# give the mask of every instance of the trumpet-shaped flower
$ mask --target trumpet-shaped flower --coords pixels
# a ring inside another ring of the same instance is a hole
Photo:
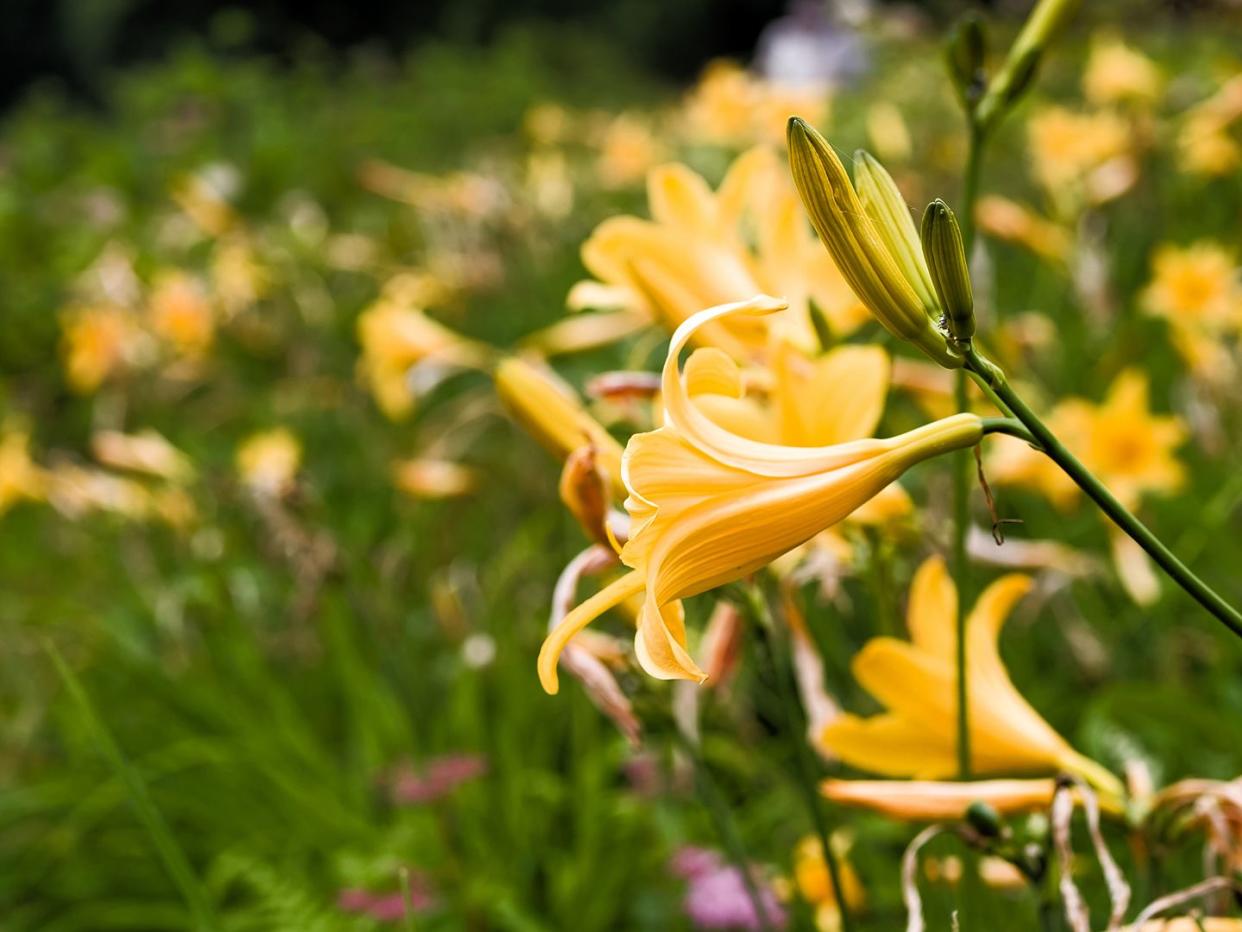
[[[540,680],[549,692],[557,691],[556,662],[565,644],[592,620],[632,595],[645,593],[636,636],[636,653],[642,668],[655,677],[703,680],[703,674],[688,653],[679,600],[749,575],[848,515],[919,461],[979,442],[982,422],[972,414],[961,414],[886,440],[868,439],[810,448],[756,442],[728,431],[704,414],[688,395],[678,363],[680,353],[697,329],[738,312],[771,313],[785,309],[784,302],[759,296],[747,302],[708,309],[692,317],[674,333],[662,374],[663,427],[631,438],[622,465],[629,496],[625,502],[633,523],[620,559],[633,570],[570,612],[545,641],[539,660]]]
[[[735,160],[717,191],[683,164],[657,166],[647,175],[651,221],[629,216],[614,217],[601,224],[582,247],[583,263],[599,282],[581,282],[570,294],[571,307],[622,305],[641,312],[672,330],[704,307],[743,300],[758,292],[785,294],[791,308],[767,321],[739,318],[714,322],[695,333],[695,342],[720,347],[741,360],[764,352],[773,331],[805,348],[817,345],[809,314],[811,300],[824,313],[837,335],[849,333],[865,320],[865,311],[854,297],[830,258],[818,249],[799,212],[797,196],[771,150],[760,147],[745,153]]]
[[[820,740],[845,763],[888,776],[931,780],[949,777],[957,772],[956,631],[957,593],[941,559],[933,556],[920,567],[914,579],[908,613],[912,644],[886,636],[872,639],[855,658],[852,669],[859,682],[889,710],[866,719],[846,714],[826,727]],[[999,632],[1012,606],[1030,590],[1030,577],[1013,573],[996,581],[984,591],[967,619],[967,682],[970,701],[972,768],[977,773],[1063,770],[1081,775],[1100,788],[1120,792],[1120,784],[1106,769],[1075,751],[1017,691],[998,655]]]

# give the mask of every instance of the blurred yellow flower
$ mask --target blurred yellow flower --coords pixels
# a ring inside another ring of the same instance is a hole
[[[806,837],[799,842],[794,853],[794,880],[800,896],[815,909],[816,928],[821,932],[837,932],[841,927],[839,906],[824,855],[822,843],[815,837]],[[848,858],[851,842],[846,836],[839,832],[831,835],[830,842],[839,867],[842,893],[852,915],[865,903],[866,896],[860,878]]]
[[[1130,101],[1146,103],[1153,103],[1161,93],[1162,78],[1159,70],[1153,61],[1115,37],[1097,37],[1093,39],[1083,79],[1084,94],[1091,103],[1101,105]]]
[[[251,243],[243,234],[233,234],[218,241],[214,250],[210,269],[212,288],[224,317],[229,319],[252,306],[266,294],[271,284],[268,271],[260,261]]]
[[[868,718],[845,714],[826,727],[820,741],[848,765],[889,776],[933,780],[951,777],[957,772],[956,630],[957,591],[940,557],[931,557],[918,569],[912,587],[907,617],[912,643],[889,637],[874,637],[855,658],[851,669],[861,685],[887,707],[887,712]],[[1013,605],[1030,590],[1030,578],[1013,573],[994,582],[982,594],[967,618],[968,666],[972,768],[977,774],[1061,770],[1079,775],[1104,791],[1121,794],[1120,782],[1100,765],[1078,753],[1042,719],[1014,687],[998,653],[1000,630]]]
[[[302,444],[288,428],[278,427],[250,435],[239,446],[236,452],[236,466],[242,482],[253,491],[266,495],[281,496],[291,490],[302,459]]]
[[[1045,421],[1050,429],[1128,508],[1136,508],[1142,496],[1148,492],[1173,493],[1184,483],[1185,471],[1173,452],[1186,438],[1186,427],[1177,416],[1150,413],[1148,377],[1137,369],[1127,369],[1116,377],[1104,401],[1098,405],[1081,398],[1066,399],[1055,406]],[[988,477],[995,482],[1034,486],[1059,508],[1067,508],[1078,500],[1079,489],[1056,465],[1023,441],[1000,436],[988,461]]]
[[[828,117],[829,97],[825,89],[800,87],[763,80],[731,61],[717,59],[705,68],[697,84],[687,97],[680,123],[692,141],[701,141],[723,145],[747,145],[757,142],[777,142],[783,137],[786,122],[791,115],[799,113],[820,124]]]
[[[1152,280],[1141,295],[1142,306],[1148,313],[1166,318],[1174,328],[1217,334],[1242,327],[1242,279],[1236,257],[1220,245],[1209,241],[1201,241],[1183,248],[1170,245],[1159,246],[1152,259]]]
[[[394,483],[398,489],[414,498],[423,499],[440,499],[458,497],[471,493],[478,487],[480,476],[476,470],[454,461],[425,457],[414,457],[394,462],[392,471]]]
[[[178,354],[194,357],[203,354],[213,343],[215,326],[214,315],[209,299],[195,279],[182,271],[172,270],[158,276],[148,302],[148,312],[153,332],[173,347]]]
[[[44,498],[46,483],[46,473],[32,461],[29,451],[29,435],[27,431],[6,425],[0,435],[0,516],[19,500],[38,500]]]
[[[758,443],[725,430],[699,410],[687,393],[678,363],[680,353],[698,328],[735,313],[776,313],[786,306],[773,298],[759,297],[747,301],[699,312],[675,331],[662,373],[663,427],[634,436],[627,447],[622,470],[629,496],[625,502],[633,523],[620,559],[633,570],[567,614],[545,642],[539,658],[539,676],[548,693],[557,690],[556,666],[560,652],[572,637],[599,615],[639,592],[646,592],[635,643],[639,663],[655,677],[703,680],[703,674],[687,651],[679,600],[746,576],[844,518],[919,461],[979,442],[983,427],[976,416],[964,413],[887,440],[864,440],[813,448]]]
[[[192,478],[195,471],[191,460],[159,433],[151,428],[138,433],[130,434],[108,430],[96,432],[91,439],[92,452],[97,460],[104,465],[114,468],[138,472],[180,483]]]
[[[1076,112],[1057,105],[1043,109],[1032,116],[1027,125],[1028,149],[1035,177],[1063,211],[1070,212],[1079,204],[1098,204],[1125,193],[1137,178],[1137,167],[1132,156],[1133,134],[1129,123],[1118,115],[1108,111]]]
[[[1070,253],[1073,238],[1064,227],[1040,216],[1030,209],[1016,202],[997,195],[990,195],[979,198],[976,208],[976,218],[980,229],[999,239],[1018,243],[1040,256],[1058,262],[1065,261]]]
[[[659,166],[648,174],[648,198],[653,221],[623,215],[601,223],[582,247],[582,262],[603,286],[578,286],[571,295],[571,306],[595,301],[643,312],[671,330],[705,307],[746,299],[756,293],[781,294],[790,303],[789,310],[770,320],[730,320],[717,322],[695,335],[698,343],[717,346],[742,360],[762,354],[774,333],[804,348],[818,345],[809,315],[811,300],[823,312],[836,336],[848,334],[866,320],[866,312],[831,260],[816,243],[802,216],[797,195],[771,149],[755,148],[736,158],[716,193],[700,176],[681,164]]]
[[[445,368],[484,368],[490,356],[488,348],[464,337],[431,319],[421,310],[404,301],[399,293],[388,290],[361,314],[357,323],[357,335],[363,351],[359,366],[381,410],[390,418],[397,419],[407,415],[413,408],[416,396],[414,366],[426,362],[432,375],[440,375]]]
[[[877,101],[870,106],[867,112],[866,123],[867,135],[872,148],[883,161],[898,162],[909,159],[913,150],[913,145],[907,124],[899,109],[889,101]]]
[[[72,389],[83,394],[95,391],[106,379],[134,363],[143,353],[147,339],[132,313],[116,305],[100,304],[72,308],[62,318],[62,341],[61,348],[68,383]]]
[[[866,809],[898,819],[912,821],[961,821],[972,803],[983,801],[1002,815],[1048,810],[1056,790],[1056,781],[1050,778],[948,782],[913,780],[859,780],[827,779],[821,785],[821,793],[835,803]]]
[[[1185,172],[1214,176],[1226,175],[1242,164],[1242,146],[1232,128],[1242,115],[1242,74],[1230,79],[1213,95],[1188,110],[1178,136],[1178,145],[1181,167]]]
[[[601,184],[606,188],[621,188],[638,183],[662,156],[663,147],[647,122],[641,117],[635,114],[622,113],[609,121],[602,133],[598,145],[598,155],[596,161],[596,172]]]
[[[47,499],[56,509],[69,518],[76,519],[98,511],[110,513],[129,520],[143,520],[149,516],[153,504],[150,492],[139,482],[96,469],[86,468],[70,463],[56,464],[48,473]]]

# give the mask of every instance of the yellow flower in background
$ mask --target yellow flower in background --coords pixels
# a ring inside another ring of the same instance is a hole
[[[1200,241],[1184,248],[1168,245],[1158,248],[1152,259],[1152,280],[1142,293],[1142,306],[1148,313],[1165,318],[1176,329],[1218,334],[1242,328],[1242,278],[1235,256],[1218,244],[1208,241]]]
[[[1070,232],[1063,226],[1040,216],[1030,209],[1016,202],[997,195],[989,195],[980,198],[976,207],[976,218],[980,229],[997,238],[1020,244],[1041,257],[1058,262],[1064,262],[1069,256],[1073,240]]]
[[[398,489],[414,498],[431,500],[458,497],[470,494],[479,486],[480,476],[476,470],[454,461],[425,457],[413,457],[395,462],[392,469],[393,481]]]
[[[47,499],[51,505],[68,518],[77,519],[96,512],[104,512],[129,520],[143,520],[151,515],[153,507],[152,493],[143,485],[132,479],[118,476],[99,469],[87,468],[70,463],[61,463],[53,467],[47,474]]]
[[[500,360],[493,373],[496,390],[503,405],[531,435],[562,461],[584,446],[593,447],[595,461],[617,499],[626,494],[622,480],[622,446],[587,411],[571,388],[545,366],[513,357]]]
[[[612,189],[627,187],[638,183],[662,156],[664,148],[647,121],[637,114],[622,113],[609,121],[598,141],[598,153],[595,166],[597,176],[604,187]]]
[[[1155,415],[1150,412],[1148,377],[1137,369],[1128,369],[1116,376],[1103,403],[1097,404],[1081,398],[1069,398],[1057,404],[1045,420],[1050,430],[1099,478],[1128,509],[1136,508],[1144,493],[1175,493],[1184,483],[1185,470],[1173,453],[1186,439],[1186,429],[1180,418],[1172,415]],[[994,482],[1034,486],[1059,508],[1067,508],[1078,500],[1079,488],[1044,456],[1019,439],[1001,437],[989,459],[988,476]]]
[[[1242,116],[1242,75],[1232,78],[1220,87],[1216,93],[1188,110],[1178,136],[1178,146],[1182,170],[1192,174],[1215,176],[1226,175],[1242,164],[1242,147],[1233,126]]]
[[[73,390],[85,394],[95,391],[105,380],[134,363],[143,355],[147,339],[132,313],[119,306],[102,304],[79,307],[69,310],[63,318],[61,350],[68,383]]]
[[[620,559],[633,570],[570,612],[545,641],[539,660],[539,675],[546,691],[557,692],[557,657],[573,636],[598,616],[633,595],[645,593],[635,644],[640,665],[656,678],[701,680],[704,676],[687,651],[679,601],[754,572],[849,515],[919,461],[977,443],[982,433],[981,419],[969,414],[958,415],[885,440],[868,439],[820,447],[793,447],[747,440],[721,427],[699,410],[687,393],[678,364],[679,356],[698,328],[737,313],[777,313],[786,306],[773,298],[757,297],[749,301],[707,309],[695,315],[675,331],[662,373],[663,427],[631,438],[622,465],[632,526]]]
[[[1115,37],[1104,38],[1097,36],[1093,40],[1083,79],[1083,89],[1086,97],[1092,104],[1101,105],[1123,102],[1154,103],[1159,96],[1162,88],[1162,78],[1159,70],[1153,61]]]
[[[800,896],[815,909],[816,928],[821,932],[837,932],[840,928],[840,909],[825,859],[821,842],[815,837],[806,837],[799,842],[795,850],[793,867],[794,881]],[[861,881],[848,856],[852,842],[839,831],[831,836],[830,843],[839,866],[842,891],[847,907],[852,914],[862,907],[866,899]]]
[[[838,336],[850,333],[866,320],[866,312],[830,259],[816,244],[801,214],[797,196],[772,150],[756,147],[735,159],[715,193],[703,178],[679,163],[657,167],[648,175],[648,197],[652,221],[630,216],[613,217],[600,225],[582,247],[582,261],[598,282],[578,285],[570,295],[570,306],[621,306],[642,312],[671,331],[705,307],[742,300],[756,293],[782,294],[790,304],[789,310],[768,320],[742,319],[715,322],[696,335],[697,343],[720,347],[736,358],[747,359],[765,352],[773,333],[808,349],[818,344],[809,316],[809,302],[814,301]]]
[[[27,431],[6,425],[0,435],[0,516],[19,500],[40,500],[45,496],[46,474],[30,457],[29,446],[29,435]]]
[[[437,377],[447,369],[485,367],[490,357],[490,350],[481,344],[466,338],[428,317],[422,310],[407,303],[399,292],[387,291],[360,315],[357,324],[358,339],[362,347],[360,370],[382,411],[390,418],[397,419],[407,415],[413,408],[417,392],[415,365],[426,363],[428,376]]]
[[[788,117],[799,112],[816,122],[824,122],[828,117],[829,97],[825,89],[807,88],[763,80],[753,75],[734,62],[717,59],[705,68],[698,83],[687,96],[680,123],[691,140],[726,145],[747,145],[757,142],[777,142],[782,138]]]
[[[829,751],[851,766],[888,776],[930,780],[949,778],[957,773],[956,629],[957,591],[940,557],[932,557],[919,568],[912,585],[907,617],[911,643],[884,636],[871,639],[853,661],[852,670],[859,683],[888,709],[867,719],[845,714],[827,726],[820,739]],[[981,595],[966,621],[972,769],[978,774],[1061,770],[1080,775],[1101,790],[1120,794],[1120,782],[1103,767],[1075,751],[1016,690],[999,656],[998,643],[1001,627],[1014,604],[1030,590],[1030,578],[1013,573],[993,582]]]
[[[214,313],[209,300],[202,287],[188,274],[173,269],[157,277],[148,302],[148,311],[151,327],[154,333],[173,347],[177,353],[193,357],[202,355],[212,345],[215,328]]]
[[[91,442],[93,455],[102,464],[113,468],[138,472],[179,483],[185,482],[193,478],[195,472],[193,464],[187,455],[178,449],[159,433],[151,428],[138,433],[128,434],[116,431],[99,431],[92,435]]]
[[[1045,107],[1031,117],[1027,126],[1028,151],[1035,177],[1062,211],[1072,214],[1081,203],[1098,204],[1116,197],[1128,190],[1137,178],[1137,166],[1133,157],[1133,133],[1130,124],[1120,116],[1108,111],[1076,112],[1060,106]]]
[[[296,436],[287,428],[279,427],[249,435],[239,446],[236,453],[236,466],[242,482],[257,493],[276,496],[284,495],[291,490],[302,459],[302,445]]]
[[[947,782],[916,780],[859,780],[827,779],[822,782],[821,791],[826,798],[836,803],[874,811],[896,819],[911,821],[959,821],[965,818],[969,807],[976,802],[986,803],[1002,816],[1048,810],[1056,790],[1056,781],[1052,778]]]
[[[868,139],[872,147],[881,159],[890,162],[899,162],[909,159],[913,150],[913,144],[908,126],[900,110],[889,101],[877,101],[870,106],[867,112],[866,125]]]

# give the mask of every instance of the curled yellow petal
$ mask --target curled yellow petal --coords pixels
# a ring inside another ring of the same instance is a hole
[[[538,675],[542,686],[548,694],[557,694],[559,687],[557,665],[561,653],[572,638],[592,621],[627,598],[641,591],[644,584],[642,574],[636,571],[631,571],[610,584],[569,612],[543,642],[537,662]]]

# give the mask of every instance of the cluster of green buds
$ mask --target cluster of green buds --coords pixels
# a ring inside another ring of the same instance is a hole
[[[898,337],[915,345],[939,364],[949,368],[961,368],[974,331],[973,296],[961,234],[952,211],[942,200],[933,201],[923,217],[921,235],[893,179],[877,160],[863,151],[855,155],[853,184],[831,145],[803,120],[793,116],[788,124],[788,142],[793,178],[814,226],[851,288],[885,328]]]

